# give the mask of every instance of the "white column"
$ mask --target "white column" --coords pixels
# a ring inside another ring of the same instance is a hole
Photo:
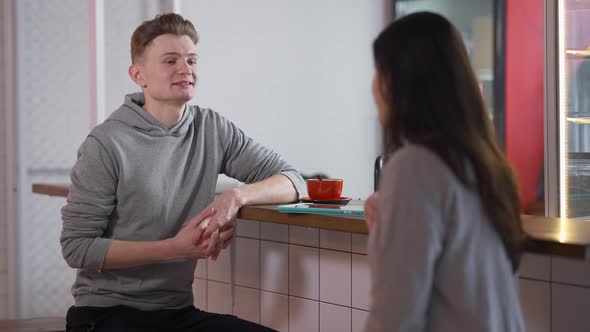
[[[104,30],[104,0],[89,0],[89,77],[91,121],[90,128],[94,128],[98,124],[104,121],[105,117],[105,53]]]
[[[17,50],[16,35],[16,7],[15,0],[1,1],[0,8],[0,37],[3,41],[3,46],[0,50],[0,76],[4,78],[0,83],[0,142],[0,221],[3,225],[4,232],[0,232],[1,240],[5,249],[0,255],[5,255],[5,266],[0,268],[6,271],[5,284],[0,285],[7,288],[7,297],[0,300],[5,301],[7,318],[16,318],[18,314],[18,290],[17,247],[16,238],[18,196],[17,189],[18,180],[17,169],[17,129],[16,115],[17,103],[16,94],[17,90],[16,69],[16,54]]]
[[[556,33],[557,29],[556,6],[556,1],[545,1],[544,22],[545,20],[545,45],[544,58],[545,68],[544,91],[545,100],[544,105],[545,156],[544,178],[545,198],[545,215],[551,217],[560,217],[559,194],[560,165],[559,161],[560,155],[560,145],[558,93],[557,48],[557,38]]]

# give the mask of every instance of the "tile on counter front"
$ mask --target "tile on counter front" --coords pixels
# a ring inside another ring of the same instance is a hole
[[[351,332],[364,332],[364,327],[369,314],[369,312],[367,311],[355,309],[353,307],[352,311],[351,328]]]
[[[254,238],[260,238],[260,222],[256,221],[247,220],[241,219],[237,219],[236,222],[237,226],[236,231],[236,236]]]
[[[0,274],[0,297],[6,297],[8,294],[8,284],[8,280],[9,276],[7,271],[1,271]],[[2,319],[2,316],[0,316],[0,319]],[[13,271],[10,272],[13,273]]]
[[[287,295],[289,287],[289,245],[287,244],[267,241],[262,240],[260,250],[260,286],[262,290],[265,290],[280,293]]]
[[[238,317],[246,320],[258,323],[260,322],[260,290],[236,286],[235,289],[235,303],[234,307],[233,314]]]
[[[351,279],[352,287],[351,291],[352,293],[352,307],[364,310],[368,310],[369,309],[371,282],[368,259],[366,255],[352,254],[352,281]]]
[[[207,310],[211,312],[217,313],[228,314],[232,314],[232,304],[231,289],[229,284],[221,283],[213,281],[207,281]]]
[[[8,289],[4,287],[0,288],[0,318],[8,318],[8,308],[9,304]],[[0,272],[0,285],[7,285],[7,280],[8,276],[6,271],[2,271],[4,272]]]
[[[367,254],[367,246],[368,236],[369,235],[365,234],[352,233],[351,236],[352,243],[351,248],[352,253]]]
[[[0,317],[8,317],[8,302],[9,304],[8,296],[6,295],[0,295]]]
[[[1,241],[0,248],[0,273],[4,273],[9,270],[8,269],[8,254],[7,241]],[[7,231],[5,230],[0,229],[0,234],[7,234]]]
[[[561,283],[572,284],[584,287],[590,287],[590,265],[589,261],[557,257],[553,256],[551,259],[551,281],[555,283]]]
[[[590,289],[567,285],[551,284],[551,332],[558,332],[564,331],[571,332],[588,332],[590,324],[590,316],[587,309],[590,308]]]
[[[236,240],[236,284],[239,285],[254,288],[260,288],[260,240],[247,238],[242,238],[238,237]]]
[[[260,238],[266,240],[274,241],[278,242],[287,243],[289,242],[289,226],[284,224],[271,223],[265,222],[260,222]]]
[[[551,258],[550,256],[544,255],[525,253],[522,257],[520,265],[518,272],[520,277],[524,277],[533,279],[549,281],[550,280],[551,266],[550,262]]]
[[[221,251],[219,256],[218,256],[217,260],[208,259],[207,264],[207,279],[226,283],[230,283],[231,264],[230,255],[230,251],[235,249],[231,246]]]
[[[299,246],[295,245],[289,245],[289,294],[304,298],[315,300],[319,300],[319,249]]]
[[[260,297],[261,305],[261,324],[281,332],[288,332],[289,316],[289,309],[288,296],[269,292],[261,291],[261,299]]]
[[[206,279],[207,277],[207,259],[200,259],[197,261],[197,265],[195,269],[194,276],[195,278]]]
[[[289,243],[294,244],[315,247],[319,247],[319,229],[315,228],[305,227],[299,226],[289,225]]]
[[[320,248],[337,250],[351,252],[351,233],[347,232],[343,232],[327,230],[320,230],[320,240],[319,244]]]
[[[320,302],[293,297],[289,297],[289,332],[319,332],[319,303]]]
[[[320,302],[320,332],[351,332],[351,307],[344,307]]]
[[[551,311],[550,307],[551,305],[550,286],[549,282],[530,280],[524,279],[520,279],[519,285],[520,287],[520,298],[525,325],[528,332],[550,332]]]
[[[320,249],[320,301],[351,307],[351,254],[337,251]]]
[[[194,306],[199,309],[203,310],[207,310],[207,281],[202,279],[194,279],[192,289],[193,287]]]

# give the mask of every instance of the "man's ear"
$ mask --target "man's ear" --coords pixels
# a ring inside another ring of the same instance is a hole
[[[137,84],[146,89],[147,85],[142,72],[142,68],[136,64],[132,64],[129,68],[128,73],[131,79]]]

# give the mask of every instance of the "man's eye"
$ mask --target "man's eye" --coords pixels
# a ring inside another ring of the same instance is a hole
[[[192,65],[197,64],[197,60],[195,59],[191,59],[187,62]]]
[[[165,63],[169,64],[173,64],[177,61],[173,60],[166,60]]]

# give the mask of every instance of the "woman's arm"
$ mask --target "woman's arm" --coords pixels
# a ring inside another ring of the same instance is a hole
[[[441,253],[443,236],[442,223],[441,192],[438,187],[437,174],[433,174],[431,165],[423,156],[427,151],[401,149],[386,165],[380,187],[378,201],[378,217],[370,233],[368,248],[368,255],[372,278],[370,315],[367,321],[367,331],[422,331],[427,325],[427,313],[434,283],[436,261]]]

